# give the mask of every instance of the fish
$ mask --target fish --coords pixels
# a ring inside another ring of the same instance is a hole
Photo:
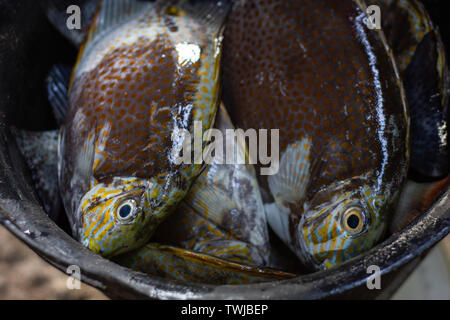
[[[219,147],[221,152],[216,151],[214,156],[195,181],[187,195],[176,208],[172,216],[161,224],[156,231],[152,241],[167,244],[185,249],[210,255],[227,260],[254,266],[270,266],[270,247],[267,221],[256,175],[253,165],[245,163],[246,147],[240,140],[223,139],[224,145]],[[218,112],[214,128],[219,136],[226,137],[226,130],[235,130],[226,110],[222,104]],[[226,163],[228,149],[234,153],[227,159],[233,159],[232,163]]]
[[[292,279],[299,276],[295,273],[285,272],[271,266],[270,247],[267,222],[254,168],[243,161],[246,153],[246,146],[242,142],[226,140],[225,152],[219,152],[205,168],[196,180],[189,192],[171,216],[159,226],[150,242],[141,248],[113,258],[115,262],[134,270],[184,283],[221,284],[235,285]],[[224,135],[226,130],[234,128],[223,104],[218,113],[214,128]],[[226,150],[233,150],[234,162],[225,164]]]
[[[111,257],[145,245],[160,223],[165,220],[184,197],[203,166],[202,162],[178,163],[173,156],[183,143],[189,143],[176,134],[181,131],[193,132],[195,122],[199,122],[202,129],[207,130],[212,126],[219,103],[220,81],[221,41],[225,17],[228,11],[226,2],[155,1],[149,2],[130,0],[122,1],[102,0],[79,53],[70,81],[64,122],[60,129],[58,149],[58,185],[74,237],[91,250],[105,257]]]
[[[279,171],[271,175],[258,175],[268,223],[277,235],[310,270],[325,270],[341,264],[375,246],[386,235],[388,224],[409,170],[410,120],[404,89],[392,52],[389,48],[382,30],[369,29],[366,23],[366,5],[364,1],[299,0],[249,1],[237,1],[229,14],[224,34],[222,68],[223,101],[236,127],[244,129],[279,129],[279,145],[273,149],[280,153]]]
[[[448,132],[449,111],[448,104],[449,83],[448,72],[448,64],[445,49],[439,30],[434,24],[421,2],[414,0],[376,0],[371,3],[379,6],[382,13],[382,27],[386,35],[386,39],[394,54],[404,85],[410,112],[411,126],[411,141],[410,176],[417,181],[438,181],[449,174],[450,155],[449,151]]]
[[[235,158],[234,164],[223,164],[225,155],[214,158],[212,163],[204,166],[187,194],[169,217],[160,224],[149,242],[139,248],[119,253],[108,258],[126,267],[155,276],[159,276],[185,283],[236,284],[290,279],[299,276],[267,267],[270,258],[268,229],[263,206],[254,170],[251,165],[241,164]],[[57,147],[58,131],[32,132],[18,131],[15,138],[30,167],[45,154],[49,158],[48,163],[54,168],[58,166]],[[67,93],[70,80],[70,73],[67,67],[59,65],[52,68],[46,82],[48,94],[58,125],[65,127],[67,118],[67,106],[71,95]],[[47,170],[47,174],[42,174],[42,161],[35,165],[37,174],[32,177],[39,182],[44,182],[50,186],[54,196],[58,187],[58,170]],[[217,117],[215,126],[224,136],[227,129],[234,129],[231,120],[222,106]],[[243,157],[245,147],[238,142],[234,147],[236,157]],[[44,137],[50,137],[54,142],[45,149],[39,147],[47,142]],[[52,202],[52,195],[47,195],[42,200],[45,205]],[[41,184],[37,183],[35,187],[39,190]]]
[[[246,145],[239,141],[226,140],[225,153],[215,155],[208,163],[196,179],[188,193],[168,219],[161,223],[148,243],[137,249],[111,257],[111,260],[125,267],[153,276],[162,277],[183,283],[224,284],[244,284],[283,280],[295,278],[299,274],[282,271],[280,267],[272,267],[272,253],[265,214],[254,168],[243,161],[246,154]],[[59,193],[57,179],[57,144],[58,130],[44,131],[29,131],[14,129],[14,134],[20,150],[32,172],[32,179],[46,211],[50,214]],[[49,96],[57,120],[65,117],[60,112],[67,98],[61,89],[68,86],[67,67],[58,65],[52,68],[47,80]],[[222,104],[216,117],[214,129],[225,135],[227,129],[235,129],[225,109]],[[227,150],[233,150],[233,164],[225,163]],[[212,154],[212,148],[207,147],[206,153]]]
[[[386,35],[387,41],[394,54],[404,85],[411,118],[411,144],[410,173],[390,225],[390,233],[398,232],[424,212],[448,183],[449,162],[448,141],[448,121],[449,117],[448,102],[448,65],[445,49],[440,33],[421,2],[414,0],[379,0],[372,3],[379,6],[383,14],[382,27]]]

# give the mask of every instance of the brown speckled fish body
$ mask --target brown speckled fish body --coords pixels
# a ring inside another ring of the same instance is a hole
[[[107,256],[144,244],[157,226],[184,196],[200,169],[202,163],[180,164],[174,160],[174,151],[184,142],[176,135],[183,130],[193,132],[194,121],[199,121],[204,130],[211,126],[217,109],[219,88],[218,84],[220,53],[220,36],[226,8],[215,3],[192,5],[184,1],[172,1],[142,2],[130,0],[121,2],[104,0],[101,5],[85,44],[81,48],[77,64],[72,75],[67,118],[62,130],[60,154],[60,170],[59,179],[64,203],[76,236],[92,250]],[[122,211],[123,217],[117,216],[123,203],[127,207]]]
[[[318,268],[331,267],[344,261],[371,247],[383,236],[390,211],[407,172],[409,146],[408,115],[401,82],[382,32],[368,29],[365,23],[364,3],[351,1],[278,0],[274,1],[238,1],[230,14],[224,38],[223,67],[223,99],[236,126],[243,128],[280,129],[280,170],[275,176],[259,177],[266,194],[266,206],[269,222],[275,231],[306,263]]]

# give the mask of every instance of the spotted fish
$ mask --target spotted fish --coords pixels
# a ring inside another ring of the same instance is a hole
[[[177,207],[174,213],[159,226],[149,243],[138,249],[112,257],[115,262],[132,269],[152,275],[187,283],[230,284],[254,283],[295,278],[299,275],[270,268],[271,260],[268,230],[262,201],[253,167],[242,162],[245,156],[245,145],[238,140],[230,149],[234,151],[234,164],[223,164],[227,154],[216,155],[202,171],[193,184],[188,194]],[[32,172],[32,179],[47,212],[52,213],[51,209],[59,192],[57,182],[57,141],[58,131],[33,132],[14,129],[18,144]],[[49,95],[57,120],[63,115],[65,97],[62,89],[67,82],[63,66],[54,66],[48,78],[48,87]],[[215,133],[225,134],[225,130],[234,128],[225,109],[222,105],[216,118]],[[212,154],[212,148],[208,147],[205,153]],[[231,141],[227,140],[226,150]]]
[[[139,249],[118,256],[115,261],[130,268],[149,274],[187,283],[228,284],[241,284],[290,279],[298,275],[269,268],[270,263],[268,230],[262,201],[253,167],[242,163],[245,156],[245,145],[227,140],[226,144],[234,143],[234,164],[228,164],[224,162],[226,155],[222,152],[205,168],[172,216],[160,225],[150,243]],[[217,117],[215,129],[224,134],[226,129],[234,129],[225,109],[221,108]]]
[[[449,165],[450,159],[448,137],[448,123],[449,119],[448,98],[449,87],[447,59],[444,46],[438,29],[434,25],[421,2],[414,0],[377,0],[370,3],[380,5],[382,16],[382,26],[389,44],[393,51],[403,80],[411,118],[411,153],[410,166],[413,177],[417,180],[445,177],[449,172]]]
[[[61,130],[58,154],[58,180],[64,206],[68,215],[74,236],[92,251],[108,257],[145,245],[157,227],[183,198],[201,169],[202,163],[178,164],[173,158],[174,152],[185,140],[172,138],[181,130],[193,131],[194,121],[200,121],[203,130],[210,128],[217,110],[219,89],[219,71],[223,22],[228,10],[225,2],[158,1],[154,2],[103,0],[80,52],[72,74],[68,97],[68,111]]]
[[[279,145],[280,165],[276,175],[259,176],[268,222],[277,235],[291,248],[304,263],[314,269],[324,269],[338,265],[374,246],[384,235],[394,206],[407,174],[409,157],[409,117],[403,86],[393,57],[381,31],[368,29],[366,22],[366,5],[363,1],[305,0],[293,0],[255,1],[237,1],[230,14],[224,36],[223,59],[223,100],[235,125],[244,129],[279,129]]]

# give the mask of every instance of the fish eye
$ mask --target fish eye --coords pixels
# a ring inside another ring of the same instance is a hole
[[[124,201],[117,207],[116,211],[116,215],[118,219],[122,221],[126,221],[130,219],[132,217],[136,207],[136,201],[132,199],[129,199]]]
[[[354,235],[358,234],[363,231],[365,220],[363,209],[359,207],[350,207],[344,212],[343,219],[343,224],[344,228],[350,235]]]
[[[175,16],[179,16],[180,14],[180,10],[175,6],[169,6],[166,10],[166,14],[168,15]]]

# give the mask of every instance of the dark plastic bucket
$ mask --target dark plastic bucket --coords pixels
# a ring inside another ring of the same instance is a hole
[[[37,1],[29,0],[12,1],[0,0],[0,223],[52,265],[65,272],[69,265],[80,266],[82,280],[114,298],[195,299],[312,299],[335,298],[388,298],[405,279],[432,246],[448,234],[450,229],[450,189],[443,190],[428,210],[399,233],[393,234],[385,241],[366,253],[334,269],[305,275],[292,280],[250,285],[231,286],[185,285],[135,272],[120,266],[89,251],[65,232],[63,222],[58,225],[48,218],[39,202],[30,180],[28,170],[9,130],[10,125],[17,125],[31,129],[48,129],[54,126],[45,93],[44,80],[50,66],[62,60],[73,61],[73,49],[48,23]],[[366,283],[369,277],[367,267],[376,264],[381,270],[381,290],[369,290]]]

